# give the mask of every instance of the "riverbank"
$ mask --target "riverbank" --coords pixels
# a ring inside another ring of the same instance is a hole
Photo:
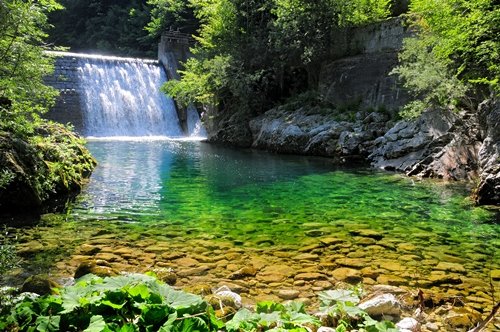
[[[0,213],[27,214],[36,215],[53,209],[57,210],[65,207],[67,201],[79,192],[95,166],[96,162],[85,146],[85,141],[62,125],[49,122],[44,122],[36,128],[34,134],[27,136],[20,136],[7,132],[0,132],[0,165],[2,169],[0,184]]]
[[[479,183],[472,192],[475,202],[480,205],[500,205],[500,131],[498,124],[500,120],[500,102],[488,100],[482,103],[476,112],[451,112],[447,110],[432,110],[424,113],[416,120],[397,120],[397,114],[384,110],[349,111],[332,109],[317,102],[297,103],[277,107],[257,117],[242,117],[237,113],[229,115],[222,113],[208,120],[207,128],[210,142],[262,149],[279,153],[325,156],[331,158],[336,164],[348,164],[359,163],[386,170],[400,172],[410,176],[434,178],[457,181],[470,181]]]

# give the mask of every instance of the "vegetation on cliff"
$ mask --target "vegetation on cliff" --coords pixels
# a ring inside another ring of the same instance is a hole
[[[500,93],[500,4],[493,0],[476,0],[472,1],[458,0],[435,1],[431,0],[412,0],[408,17],[410,24],[416,35],[406,39],[400,57],[401,65],[394,70],[404,81],[407,88],[414,93],[416,99],[405,107],[405,115],[412,117],[419,115],[424,109],[435,106],[456,108],[460,107],[474,110],[480,102],[487,98]]]
[[[45,85],[42,78],[53,70],[52,59],[43,52],[47,48],[44,41],[47,36],[43,29],[49,28],[46,14],[61,7],[53,0],[27,1],[10,0],[0,3],[0,164],[0,210],[13,210],[23,207],[38,209],[50,198],[77,190],[80,186],[84,177],[90,174],[95,162],[83,145],[81,140],[61,125],[49,123],[40,117],[54,102],[58,91]]]
[[[182,103],[195,102],[216,107],[243,110],[252,114],[259,114],[291,96],[317,87],[321,63],[326,59],[331,44],[331,35],[337,28],[367,23],[383,19],[389,15],[390,1],[349,1],[326,0],[318,1],[276,0],[233,1],[225,0],[213,0],[209,1],[191,1],[190,5],[194,8],[194,14],[201,24],[196,36],[197,44],[193,50],[195,56],[187,62],[180,81],[169,81],[164,90]]]
[[[150,20],[150,7],[145,0],[136,0],[124,2],[119,0],[59,0],[64,9],[49,14],[49,22],[54,26],[49,32],[49,42],[59,46],[70,47],[72,51],[92,53],[100,53],[127,56],[156,57],[156,41],[150,37],[144,27]]]

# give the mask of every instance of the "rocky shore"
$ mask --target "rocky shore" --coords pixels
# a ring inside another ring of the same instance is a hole
[[[405,173],[409,176],[426,177],[453,180],[477,181],[479,184],[474,191],[473,196],[477,204],[500,205],[500,102],[488,100],[481,104],[476,112],[464,112],[456,113],[446,110],[430,110],[422,114],[418,119],[394,121],[394,115],[386,111],[360,111],[352,113],[317,107],[299,106],[293,109],[284,106],[278,107],[247,121],[238,118],[236,114],[229,117],[222,116],[221,120],[208,126],[210,142],[222,142],[244,147],[249,147],[283,153],[324,156],[332,158],[334,162],[348,164],[355,162],[368,164],[375,168]]]

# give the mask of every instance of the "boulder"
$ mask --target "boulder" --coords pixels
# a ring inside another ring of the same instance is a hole
[[[25,280],[21,288],[21,292],[35,293],[41,295],[53,294],[53,288],[60,288],[61,286],[47,275],[32,275]]]
[[[381,294],[362,302],[358,306],[359,308],[367,312],[371,316],[375,317],[384,315],[397,316],[401,315],[402,309],[402,305],[393,294]]]
[[[406,317],[399,321],[396,325],[400,332],[410,332],[417,331],[420,329],[420,325],[418,321],[415,319],[410,317]]]
[[[402,172],[412,176],[440,178],[454,180],[475,179],[478,173],[477,155],[480,147],[480,133],[477,118],[473,115],[466,113],[457,114],[447,110],[436,109],[424,112],[418,119],[410,121],[403,120],[398,123],[375,142],[376,146],[372,154],[368,157],[373,167]]]
[[[100,265],[103,263],[93,260],[89,260],[81,263],[77,268],[74,274],[74,278],[77,279],[87,274],[93,274],[100,277],[108,277],[113,276],[118,274],[118,272],[108,266]]]

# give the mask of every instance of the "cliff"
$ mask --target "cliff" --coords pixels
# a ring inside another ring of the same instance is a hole
[[[480,184],[474,194],[477,204],[500,204],[499,145],[499,102],[489,101],[482,104],[476,112],[453,113],[447,110],[430,110],[414,121],[396,121],[398,110],[409,101],[409,95],[390,72],[398,64],[397,55],[403,40],[409,33],[402,25],[401,19],[395,18],[382,23],[337,32],[333,37],[335,47],[330,50],[330,58],[322,65],[318,94],[313,100],[296,101],[270,110],[259,116],[250,116],[241,112],[231,113],[219,113],[209,119],[205,119],[210,141],[269,150],[273,152],[327,156],[339,163],[362,163],[386,170],[403,172],[410,176],[441,178],[451,180],[479,180]]]

